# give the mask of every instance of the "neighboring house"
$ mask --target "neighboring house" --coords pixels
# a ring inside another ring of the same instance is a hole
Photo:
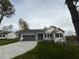
[[[6,37],[8,39],[14,39],[18,37],[15,32],[11,32],[7,34]]]
[[[62,29],[58,28],[57,28],[54,26],[50,26],[49,28],[45,29],[31,29],[25,32],[20,32],[20,40],[25,41],[35,41],[48,40],[53,40],[55,42],[65,42],[66,40],[64,35],[64,31]]]
[[[15,39],[17,36],[15,32],[9,31],[0,30],[0,39]]]

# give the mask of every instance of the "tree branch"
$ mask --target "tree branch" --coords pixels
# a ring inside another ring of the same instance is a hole
[[[1,22],[4,16],[3,11],[2,9],[2,11],[0,21],[0,25],[1,23]]]

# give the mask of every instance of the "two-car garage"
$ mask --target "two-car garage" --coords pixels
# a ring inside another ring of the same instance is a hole
[[[36,39],[36,35],[22,35],[23,39],[23,41],[35,41]]]

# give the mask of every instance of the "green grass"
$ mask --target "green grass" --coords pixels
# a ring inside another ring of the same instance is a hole
[[[38,42],[37,46],[32,50],[27,52],[27,53],[24,54],[16,57],[12,59],[79,59],[79,47],[77,46],[62,46],[55,44],[47,42]]]
[[[17,39],[0,39],[0,46],[12,43],[20,41]]]

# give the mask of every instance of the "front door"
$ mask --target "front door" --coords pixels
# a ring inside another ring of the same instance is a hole
[[[38,40],[43,40],[43,34],[38,34]]]

